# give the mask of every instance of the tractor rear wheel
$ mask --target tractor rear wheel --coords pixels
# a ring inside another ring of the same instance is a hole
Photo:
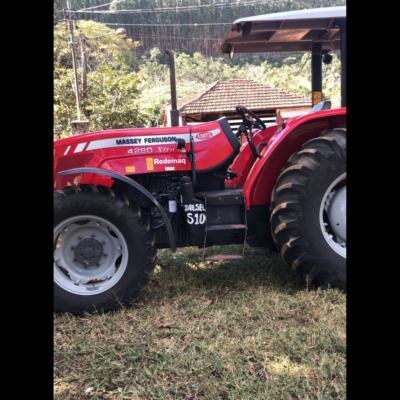
[[[346,127],[340,127],[335,129],[322,132],[319,137],[312,139],[304,144],[301,150],[293,154],[279,176],[273,191],[270,208],[272,236],[283,258],[299,276],[310,276],[312,284],[328,285],[346,291]]]
[[[133,302],[148,283],[155,266],[154,262],[156,257],[155,236],[151,230],[148,218],[142,215],[141,210],[136,204],[129,202],[125,195],[115,193],[108,187],[83,184],[79,186],[72,185],[54,193],[54,311],[80,314],[86,312],[115,310],[124,302]]]

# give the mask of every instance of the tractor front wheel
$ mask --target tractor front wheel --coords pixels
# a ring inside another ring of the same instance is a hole
[[[270,209],[272,235],[283,258],[299,276],[310,276],[312,284],[323,284],[346,291],[346,127],[340,127],[335,129],[322,132],[320,136],[305,143],[300,151],[293,154],[278,178],[272,196]]]
[[[135,204],[130,202],[124,195],[114,193],[109,187],[82,184],[70,186],[54,193],[54,311],[81,314],[85,312],[116,310],[122,302],[132,302],[137,298],[140,292],[148,283],[155,266],[154,262],[156,257],[155,236],[151,230],[148,218],[141,213],[141,209]]]

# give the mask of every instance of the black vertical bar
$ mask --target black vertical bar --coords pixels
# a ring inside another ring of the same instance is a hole
[[[191,126],[189,126],[190,136],[190,142],[191,156],[192,160],[191,161],[192,179],[193,184],[196,189],[196,173],[195,160],[195,156],[194,141],[191,130]]]
[[[346,20],[345,20],[340,24],[341,40],[341,105],[342,107],[346,107]]]
[[[166,48],[165,52],[169,55],[170,63],[170,74],[171,96],[171,109],[170,113],[171,117],[171,126],[179,126],[179,110],[177,110],[176,89],[175,66],[174,60],[174,56],[171,50]]]
[[[312,48],[312,58],[311,62],[312,72],[312,102],[313,106],[317,104],[322,101],[322,58],[321,54],[322,46],[322,42],[316,42],[318,43],[313,43]]]

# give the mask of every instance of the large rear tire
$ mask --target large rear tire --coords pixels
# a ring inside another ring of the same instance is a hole
[[[136,204],[129,202],[125,195],[114,193],[109,187],[83,184],[79,186],[73,185],[54,193],[54,311],[80,314],[86,312],[115,310],[124,302],[133,302],[147,285],[155,266],[154,262],[156,257],[155,236],[151,230],[148,218],[142,215],[141,210]]]
[[[271,213],[271,229],[274,240],[283,258],[299,276],[310,276],[312,284],[328,285],[346,291],[346,127],[321,132],[320,136],[305,143],[300,151],[293,154],[279,176],[272,194],[270,209]]]

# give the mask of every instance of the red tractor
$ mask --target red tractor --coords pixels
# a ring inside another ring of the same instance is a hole
[[[312,51],[312,90],[315,107],[308,113],[267,128],[259,117],[240,104],[236,107],[243,121],[235,135],[226,118],[193,126],[174,126],[165,128],[125,129],[89,133],[54,141],[54,311],[80,314],[86,311],[116,309],[120,301],[133,302],[147,285],[155,267],[157,249],[196,246],[204,249],[212,245],[242,244],[242,254],[203,256],[203,260],[230,260],[243,258],[245,245],[264,246],[275,243],[283,258],[298,275],[310,277],[315,284],[328,285],[346,290],[346,78],[345,71],[346,15],[345,6],[279,13],[239,19],[232,24],[220,49],[222,53],[300,51]],[[331,110],[329,101],[321,101],[321,63],[329,61],[329,51],[341,49],[342,73],[342,108]],[[177,125],[176,94],[172,86],[172,123]],[[174,70],[171,62],[172,82]]]

